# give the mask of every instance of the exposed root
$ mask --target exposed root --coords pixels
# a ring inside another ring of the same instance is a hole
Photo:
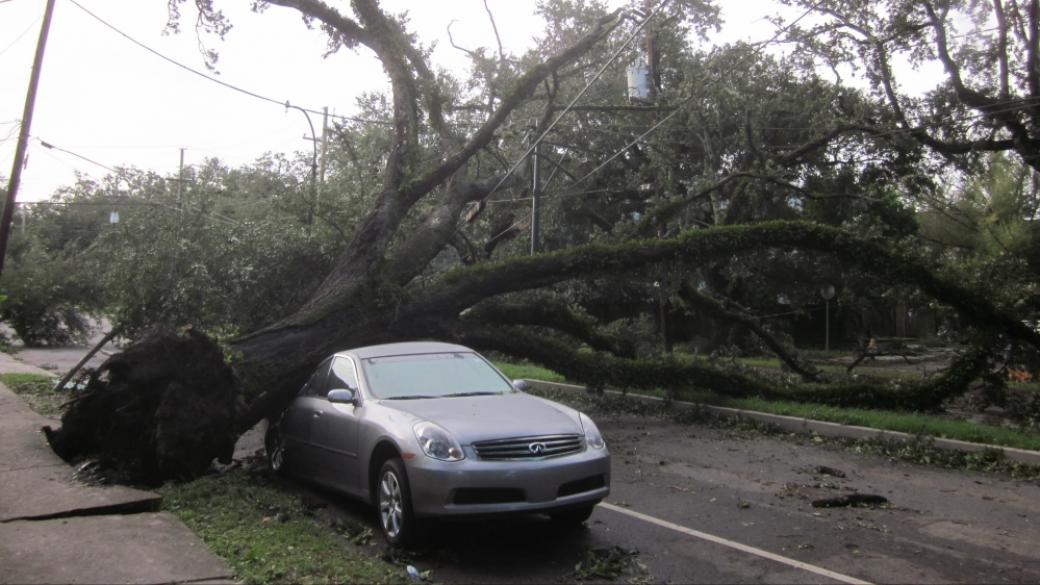
[[[85,389],[77,393],[62,417],[62,427],[56,431],[45,428],[47,438],[58,455],[71,462],[91,456],[126,480],[155,485],[169,479],[195,478],[205,472],[215,458],[225,463],[230,462],[237,436],[234,429],[238,388],[230,367],[225,364],[220,348],[204,334],[191,330],[182,335],[166,330],[157,330],[148,334],[121,353],[112,356],[91,374]]]

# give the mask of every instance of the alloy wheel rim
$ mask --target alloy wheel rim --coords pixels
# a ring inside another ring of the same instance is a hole
[[[380,516],[383,529],[390,538],[395,538],[401,533],[403,514],[401,491],[398,479],[392,471],[384,474],[380,484],[380,496],[379,500]]]
[[[270,455],[270,464],[273,471],[280,471],[284,463],[284,447],[280,437],[276,435],[272,441],[272,447]]]

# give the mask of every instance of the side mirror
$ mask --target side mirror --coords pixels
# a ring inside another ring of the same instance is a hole
[[[526,392],[529,386],[526,380],[520,379],[516,379],[512,381],[512,385],[515,390],[523,392]]]
[[[356,396],[354,391],[350,389],[333,389],[327,393],[327,398],[330,403],[339,404],[347,404],[356,405]]]

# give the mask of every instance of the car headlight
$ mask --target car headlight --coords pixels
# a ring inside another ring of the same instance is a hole
[[[457,461],[463,459],[464,455],[460,445],[446,430],[431,422],[420,422],[414,426],[415,435],[424,453],[431,458],[447,461]]]
[[[589,417],[580,412],[579,416],[585,435],[588,446],[595,449],[605,449],[605,442],[600,432],[593,421]]]

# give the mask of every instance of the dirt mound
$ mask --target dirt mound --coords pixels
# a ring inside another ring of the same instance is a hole
[[[151,332],[89,373],[85,388],[75,393],[62,416],[62,426],[59,430],[44,429],[55,453],[69,461],[92,458],[126,480],[155,485],[169,479],[188,479],[205,473],[213,459],[230,462],[237,436],[234,427],[238,389],[232,370],[226,365],[220,348],[204,334],[190,329],[183,334],[161,329]]]

